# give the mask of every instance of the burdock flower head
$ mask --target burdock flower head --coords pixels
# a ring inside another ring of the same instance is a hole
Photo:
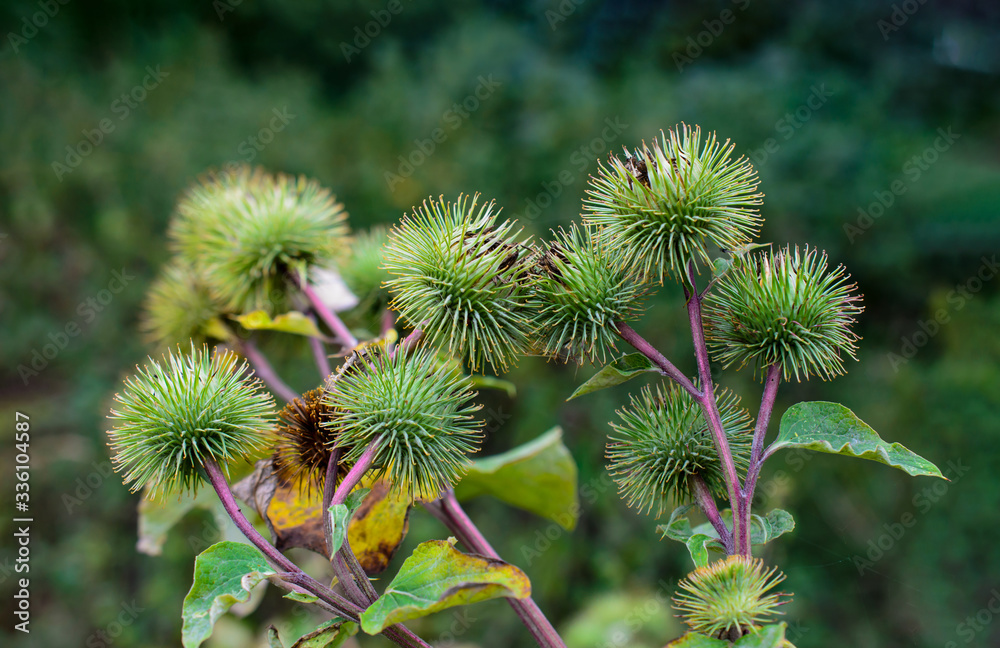
[[[828,379],[844,373],[843,356],[856,359],[856,342],[859,338],[852,329],[856,316],[862,312],[861,299],[842,266],[829,270],[826,254],[807,248],[803,253],[796,247],[786,247],[775,252],[771,251],[748,256],[729,270],[710,292],[706,302],[705,314],[708,325],[707,341],[714,358],[726,367],[737,363],[741,367],[748,364],[760,370],[775,364],[780,365],[784,378],[800,380],[813,375]]]
[[[314,488],[323,489],[330,460],[332,455],[335,424],[334,410],[325,403],[325,390],[321,388],[308,391],[287,404],[278,414],[278,422],[275,429],[277,439],[275,444],[274,463],[275,472],[282,481],[298,485],[306,493]],[[338,477],[342,476],[340,472],[346,473],[346,465],[339,461]]]
[[[710,245],[725,249],[740,249],[755,237],[762,221],[756,207],[762,203],[756,172],[746,158],[732,159],[733,144],[719,143],[713,132],[702,141],[701,128],[682,125],[666,134],[621,159],[611,156],[607,165],[601,164],[597,176],[592,176],[585,205],[584,221],[599,227],[622,266],[661,284],[667,274],[684,277],[689,263],[706,265],[710,263]]]
[[[166,266],[150,288],[145,305],[145,310],[141,325],[147,339],[157,345],[166,346],[191,341],[198,345],[210,340],[224,340],[229,334],[221,318],[224,313],[224,306],[190,264],[180,259],[175,259]]]
[[[494,368],[504,369],[525,348],[529,324],[522,313],[524,290],[517,278],[523,271],[520,261],[527,252],[514,241],[516,234],[510,221],[498,222],[497,210],[493,201],[479,206],[477,196],[459,196],[456,202],[428,199],[392,230],[385,255],[385,268],[396,277],[387,284],[394,299],[392,306],[410,326],[422,328],[428,345],[443,347],[453,354],[466,357],[475,370],[488,363]]]
[[[261,169],[239,168],[206,177],[181,199],[169,232],[174,246],[181,256],[199,271],[211,289],[231,310],[241,313],[262,309],[272,312],[288,309],[287,297],[300,281],[305,281],[311,268],[331,266],[347,235],[346,214],[330,193],[314,181],[280,174],[274,177]]]
[[[656,507],[658,517],[672,503],[678,504],[694,500],[692,477],[700,477],[716,497],[727,497],[728,488],[722,463],[715,449],[712,435],[705,421],[700,405],[682,388],[672,383],[665,390],[644,388],[639,398],[632,396],[630,405],[619,411],[620,422],[611,424],[614,430],[607,451],[611,473],[628,504],[648,511]],[[744,473],[748,467],[751,443],[750,416],[739,404],[739,397],[724,390],[718,395],[717,404],[734,462],[739,472]]]
[[[385,477],[405,495],[432,500],[457,482],[469,465],[467,454],[478,450],[480,422],[471,415],[480,408],[469,401],[473,395],[471,380],[452,367],[441,363],[433,351],[423,347],[407,352],[400,346],[394,354],[376,353],[355,356],[357,364],[329,385],[328,404],[336,410],[335,442],[345,453],[347,462],[355,462],[372,443],[377,444],[372,468]]]
[[[555,241],[548,244],[536,257],[537,267],[530,271],[531,296],[527,304],[532,311],[535,328],[533,335],[544,354],[555,357],[604,359],[607,351],[615,349],[616,332],[615,323],[634,319],[641,310],[641,299],[646,291],[632,274],[617,267],[606,254],[605,245],[594,234],[591,228],[581,229],[574,225],[567,231],[560,231]]]
[[[257,380],[245,377],[247,366],[235,354],[224,352],[211,354],[206,347],[197,348],[192,345],[190,354],[170,351],[159,361],[151,359],[131,377],[126,379],[122,392],[115,395],[116,404],[108,417],[117,423],[109,434],[115,469],[124,473],[123,483],[131,484],[133,492],[147,486],[152,496],[162,496],[169,492],[195,490],[202,477],[202,468],[208,461],[224,466],[233,460],[249,460],[267,445],[273,401]]]
[[[768,593],[784,579],[784,575],[776,572],[776,568],[765,569],[761,560],[738,555],[733,555],[693,572],[679,583],[680,591],[673,599],[675,608],[693,631],[717,638],[737,638],[752,631],[770,616],[779,614],[778,607],[788,601],[784,593]]]

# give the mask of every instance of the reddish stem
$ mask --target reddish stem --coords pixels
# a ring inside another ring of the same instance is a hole
[[[764,441],[769,423],[772,414],[781,377],[781,370],[780,365],[774,364],[768,367],[762,399],[755,427],[752,445],[750,464],[744,488],[742,489],[738,514],[743,523],[738,550],[743,554],[749,556],[751,548],[749,534],[749,516],[757,481],[766,457],[764,450]]]
[[[323,341],[315,337],[309,336],[309,344],[314,356],[317,368],[324,380],[331,374],[331,368]],[[310,319],[315,323],[316,319],[315,315],[309,315]]]
[[[727,552],[732,554],[732,537],[719,512],[715,501],[708,487],[703,478],[697,475],[692,475],[691,481],[696,499],[699,506],[715,529]]]
[[[239,345],[244,356],[248,360],[257,376],[278,396],[287,402],[291,402],[300,395],[289,387],[279,376],[264,356],[252,341],[246,340]]]
[[[702,394],[687,376],[678,369],[661,353],[624,322],[618,322],[614,324],[619,335],[627,342],[644,355],[658,367],[663,375],[668,376],[684,388],[690,394],[696,398],[700,398]]]
[[[358,341],[338,316],[323,303],[313,288],[303,279],[300,283],[301,289],[309,301],[313,309],[335,334],[342,345],[348,349],[352,349],[357,346]]]
[[[467,515],[455,496],[454,491],[449,489],[436,501],[426,505],[429,510],[444,523],[470,551],[492,558],[501,559],[498,554]],[[507,598],[507,600],[541,648],[566,648],[565,644],[552,625],[532,598],[522,599]],[[436,511],[431,508],[436,505],[441,507]]]

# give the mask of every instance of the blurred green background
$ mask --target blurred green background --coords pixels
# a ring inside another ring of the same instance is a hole
[[[844,378],[783,386],[778,411],[804,398],[843,401],[882,434],[947,467],[951,483],[914,478],[875,463],[816,455],[776,455],[762,475],[760,507],[781,506],[796,515],[798,528],[762,553],[786,572],[792,640],[801,646],[1000,646],[1000,585],[1000,303],[995,256],[1000,248],[1000,5],[990,2],[676,2],[584,0],[400,3],[400,13],[384,13],[391,3],[254,0],[110,2],[6,0],[0,7],[0,330],[0,454],[2,641],[4,646],[176,646],[195,552],[186,540],[205,527],[207,513],[187,517],[156,558],[136,552],[136,497],[106,473],[105,413],[121,379],[148,352],[135,333],[144,291],[167,255],[163,233],[175,199],[203,170],[239,161],[318,178],[344,201],[355,229],[390,222],[428,195],[481,191],[537,235],[575,218],[595,160],[683,121],[716,131],[755,161],[765,195],[763,240],[817,245],[847,267],[866,296],[859,361]],[[657,541],[654,520],[625,508],[603,475],[606,424],[630,390],[621,387],[565,404],[565,397],[595,370],[526,359],[512,374],[519,397],[488,396],[490,406],[514,415],[487,439],[486,453],[508,449],[560,423],[591,493],[575,532],[556,534],[548,522],[486,500],[469,503],[470,512],[503,555],[529,572],[537,599],[575,647],[661,646],[680,632],[662,600],[690,567],[684,547]],[[13,632],[13,412],[32,417],[32,633]],[[471,623],[449,614],[413,626],[429,639],[490,647],[532,645],[507,605],[494,601],[469,608]],[[265,624],[276,622],[290,640],[315,621],[270,591],[256,613],[220,624],[213,647],[263,645]],[[666,287],[637,328],[688,372],[694,371],[678,289]],[[720,378],[754,405],[760,390],[752,375],[728,373]],[[297,388],[311,387],[315,372],[306,358],[281,367]],[[445,532],[424,514],[414,512],[410,543]],[[33,375],[21,370],[50,342],[63,348]],[[131,278],[120,293],[106,292],[116,272]],[[429,155],[428,140],[439,127],[446,136]],[[524,548],[545,547],[529,564]]]

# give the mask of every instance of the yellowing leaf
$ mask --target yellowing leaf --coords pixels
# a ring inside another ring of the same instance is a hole
[[[452,541],[434,540],[420,544],[405,562],[382,596],[361,614],[361,626],[366,633],[376,634],[391,625],[410,619],[421,617],[445,609],[500,597],[527,598],[531,592],[530,582],[525,574],[516,567],[500,560],[461,553],[454,548]]]
[[[385,570],[408,532],[408,516],[411,504],[410,500],[395,493],[387,480],[380,480],[371,484],[371,490],[352,518],[348,528],[348,539],[352,550],[367,573],[376,574]]]
[[[258,310],[246,314],[234,317],[243,327],[249,330],[271,330],[312,337],[320,338],[324,337],[313,320],[307,317],[302,312],[292,311],[276,316],[272,319],[265,310]]]

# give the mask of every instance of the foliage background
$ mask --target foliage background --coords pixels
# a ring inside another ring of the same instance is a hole
[[[104,480],[106,411],[120,379],[147,352],[134,332],[145,289],[167,255],[163,232],[177,194],[207,168],[239,160],[318,178],[344,200],[355,228],[392,221],[425,196],[479,190],[518,217],[567,171],[551,204],[525,223],[536,235],[576,217],[607,120],[627,125],[611,144],[633,146],[682,120],[735,140],[738,152],[760,151],[769,137],[779,148],[757,165],[766,195],[764,240],[816,244],[849,268],[866,296],[861,361],[842,379],[785,386],[778,409],[804,399],[841,400],[882,433],[940,464],[968,467],[945,488],[875,464],[821,456],[776,458],[762,476],[767,502],[793,511],[799,527],[764,553],[783,568],[796,599],[788,609],[797,646],[1000,646],[1000,627],[987,607],[1000,602],[998,419],[1000,412],[1000,305],[996,279],[972,280],[1000,247],[1000,6],[986,2],[680,2],[571,0],[409,2],[348,62],[342,49],[386,2],[68,1],[26,42],[11,41],[45,2],[11,0],[0,8],[0,259],[0,490],[5,511],[11,511],[14,410],[32,415],[32,634],[13,634],[12,516],[0,518],[1,642],[15,646],[177,646],[181,607],[195,556],[186,539],[207,523],[198,513],[186,519],[157,559],[135,552],[136,499],[113,477]],[[605,425],[628,390],[610,390],[567,404],[562,400],[594,370],[527,359],[511,375],[520,388],[517,400],[491,395],[489,405],[511,418],[487,439],[487,452],[504,450],[560,423],[592,493],[575,533],[555,534],[546,522],[484,500],[469,507],[502,554],[529,571],[539,602],[577,646],[660,646],[678,630],[654,595],[688,571],[684,548],[655,540],[655,521],[627,509],[602,479]],[[420,628],[431,639],[456,628],[462,642],[489,647],[530,644],[505,604],[496,601],[469,609],[472,627],[449,615]],[[687,371],[693,370],[678,292],[667,288],[652,304],[640,330]],[[249,618],[221,623],[213,646],[261,645],[268,621],[304,633],[306,622],[272,592]],[[72,321],[82,329],[37,376],[22,377],[18,369]],[[448,138],[392,190],[385,176],[440,126]],[[105,117],[116,126],[69,174],[52,170]],[[860,236],[844,230],[897,179],[907,188]],[[456,127],[446,111],[475,91],[481,75],[501,84]],[[167,74],[123,120],[116,99],[142,82],[148,65]],[[960,136],[916,177],[907,161],[932,147],[940,128]],[[107,287],[115,270],[136,277],[100,311],[85,304]],[[268,125],[275,109],[294,115],[260,152],[247,141]],[[748,373],[724,379],[753,405],[760,392]],[[861,574],[854,561],[881,540],[884,556]],[[434,523],[415,513],[411,538],[443,533]],[[311,387],[311,366],[283,368],[296,387]],[[138,610],[113,641],[101,637],[130,605]],[[908,339],[918,344],[912,359],[893,361]],[[832,93],[815,110],[806,103],[817,88]],[[939,319],[936,334],[920,337],[921,324]],[[530,565],[524,548],[548,547]],[[910,512],[912,527],[892,526]],[[732,24],[714,23],[728,8]]]

